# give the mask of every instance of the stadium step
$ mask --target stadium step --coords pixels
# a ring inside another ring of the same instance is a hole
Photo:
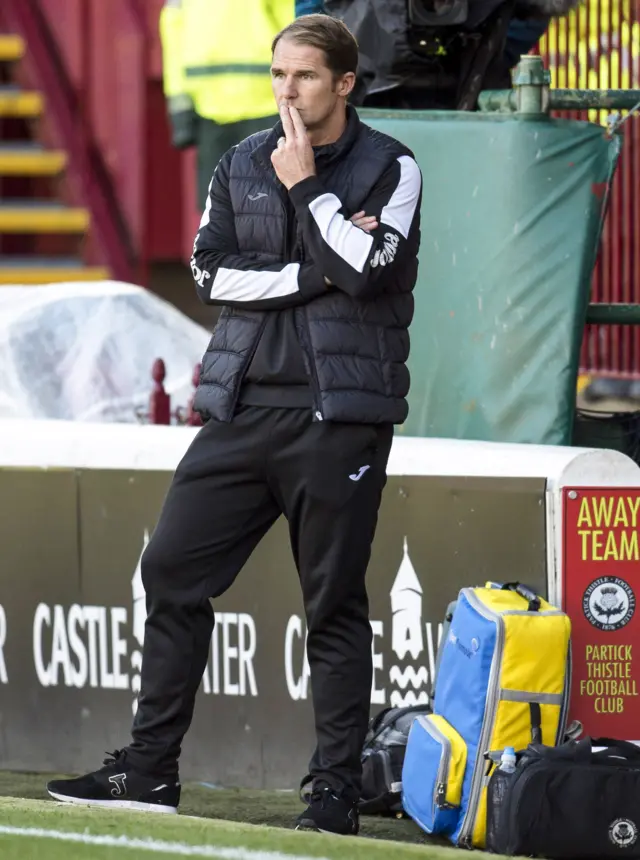
[[[37,144],[26,143],[24,144],[0,144],[0,176],[56,176],[65,169],[67,162],[66,152],[54,150],[48,150]]]
[[[38,240],[29,239],[7,240],[3,250],[24,251],[41,248],[44,253],[21,257],[16,254],[0,254],[0,286],[15,285],[35,285],[73,281],[94,281],[108,279],[110,274],[108,267],[88,265],[80,258],[48,255],[58,250],[74,255],[79,238],[85,238],[91,226],[91,210],[85,206],[65,205],[56,194],[65,192],[65,174],[69,161],[69,154],[62,150],[50,149],[39,140],[40,124],[19,121],[8,125],[4,141],[0,142],[0,182],[4,181],[4,199],[0,189],[0,234],[28,237],[47,234],[58,238]],[[29,62],[29,43],[20,36],[13,34],[0,34],[0,64],[5,64],[10,81],[0,85],[0,119],[32,120],[41,116],[48,108],[44,94],[39,89],[29,90],[21,88],[11,77],[15,70],[12,64]],[[40,191],[40,183],[21,181],[30,178],[59,178],[62,182],[45,183]],[[41,80],[42,90],[46,90],[46,81]],[[46,195],[50,192],[56,195],[50,199]],[[71,241],[58,237],[71,236]]]
[[[88,229],[90,222],[90,215],[87,209],[80,207],[71,207],[52,201],[44,200],[22,199],[20,200],[4,200],[0,202],[0,232],[18,234],[47,233],[83,233]]]
[[[109,273],[108,268],[97,266],[86,267],[81,260],[74,258],[51,258],[36,256],[20,258],[0,255],[0,285],[38,285],[59,282],[82,281],[95,281],[108,279]]]
[[[5,62],[11,62],[19,60],[24,56],[25,46],[23,39],[20,36],[8,34],[0,34],[0,61]]]
[[[40,116],[43,110],[44,105],[44,101],[41,93],[35,91],[23,90],[18,87],[10,85],[0,85],[0,117],[11,117],[32,118]]]

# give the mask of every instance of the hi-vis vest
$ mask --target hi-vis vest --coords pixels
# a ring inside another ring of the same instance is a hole
[[[178,112],[192,105],[198,115],[223,124],[277,114],[271,86],[270,73],[272,39],[281,29],[294,20],[294,0],[166,0],[160,16],[160,33],[163,56],[163,84],[170,112]]]

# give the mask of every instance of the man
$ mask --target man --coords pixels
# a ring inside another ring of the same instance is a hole
[[[282,512],[287,518],[307,616],[309,659],[317,745],[310,764],[308,806],[298,819],[297,827],[346,834],[358,832],[357,804],[361,786],[361,752],[367,728],[372,677],[371,634],[365,579],[395,424],[407,416],[409,327],[418,262],[421,173],[410,151],[399,142],[364,125],[346,102],[355,82],[358,46],[344,23],[322,14],[294,20],[273,42],[272,81],[281,121],[273,130],[250,136],[223,156],[211,181],[207,204],[194,245],[192,266],[200,298],[223,309],[205,356],[195,406],[206,422],[178,467],[153,536],[141,560],[148,605],[140,695],[131,744],[93,775],[49,783],[49,792],[59,800],[174,811],[179,800],[178,757],[206,663],[214,621],[210,601],[228,589],[260,540]]]

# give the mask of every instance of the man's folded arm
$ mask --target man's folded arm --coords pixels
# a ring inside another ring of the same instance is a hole
[[[264,261],[259,254],[241,254],[238,249],[234,214],[229,194],[229,168],[233,150],[229,150],[219,162],[209,187],[207,202],[194,243],[191,266],[199,298],[206,304],[227,306],[252,310],[279,310],[303,304],[326,292],[327,286],[322,274],[314,262],[296,263],[276,263]]]
[[[306,249],[321,272],[331,284],[355,298],[369,298],[384,292],[410,258],[416,259],[419,241],[418,228],[422,186],[421,171],[412,156],[404,155],[398,158],[382,176],[361,208],[367,216],[375,216],[379,226],[370,233],[358,228],[342,213],[342,202],[336,194],[327,192],[316,175],[303,180],[292,187],[289,193],[301,225]]]

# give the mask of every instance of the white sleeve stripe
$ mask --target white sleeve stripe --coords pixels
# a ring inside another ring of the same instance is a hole
[[[356,227],[342,216],[337,213],[342,204],[334,194],[326,193],[313,200],[309,205],[310,211],[319,229],[323,239],[332,249],[336,253],[358,272],[362,272],[367,261],[374,239],[364,231]]]
[[[421,176],[419,168],[415,160],[409,156],[404,155],[398,158],[401,171],[400,180],[388,203],[382,210],[380,218],[380,223],[393,228],[406,239],[408,235],[415,212],[421,187]]]
[[[286,264],[282,270],[273,272],[266,271],[260,272],[222,268],[218,268],[211,287],[210,296],[211,300],[246,301],[255,301],[285,296],[298,292],[299,288],[298,283],[299,263]]]
[[[213,177],[208,187],[206,205],[204,211],[199,224],[199,229],[203,228],[209,221],[210,217],[211,203],[211,190],[213,181]]]

